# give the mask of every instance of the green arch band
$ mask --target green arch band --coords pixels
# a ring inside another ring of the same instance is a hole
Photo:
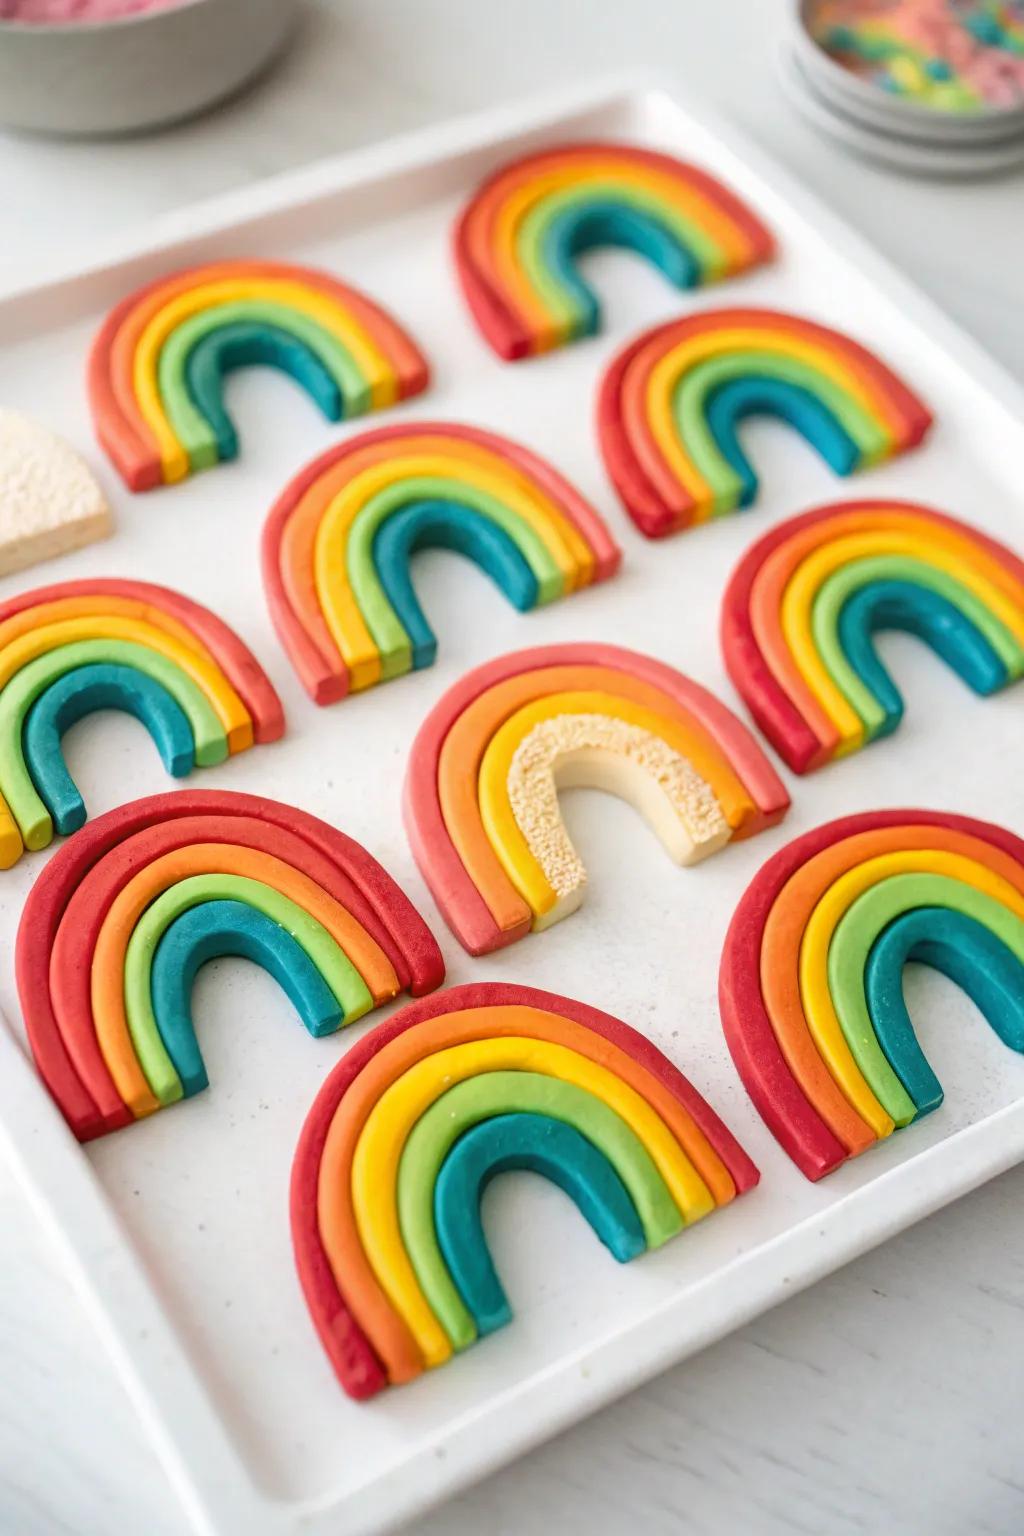
[[[710,358],[687,370],[677,381],[673,396],[673,413],[682,444],[713,493],[712,515],[719,516],[732,512],[750,498],[749,486],[730,464],[716,440],[708,421],[708,398],[724,384],[752,376],[792,384],[812,394],[833,415],[845,434],[859,448],[862,467],[884,458],[891,451],[891,436],[856,399],[827,376],[800,359],[769,349],[748,349]],[[811,446],[822,447],[814,440]]]
[[[153,1094],[164,1106],[183,1098],[183,1085],[162,1040],[152,1004],[152,968],[155,951],[169,925],[191,908],[207,901],[230,900],[246,903],[286,929],[303,948],[342,1007],[345,1023],[350,1023],[373,1009],[372,997],[359,971],[322,924],[296,903],[272,887],[251,878],[226,874],[205,874],[185,878],[161,894],[143,913],[129,940],[125,957],[124,994],[128,1026],[139,1062]]]
[[[915,1118],[919,1110],[880,1046],[870,1017],[865,986],[865,975],[870,950],[884,928],[903,914],[922,906],[956,911],[987,927],[1024,965],[1024,922],[999,901],[960,880],[941,875],[907,874],[885,878],[856,899],[835,928],[828,954],[828,975],[833,1004],[848,1046],[873,1093],[897,1124],[903,1126]]]
[[[441,1166],[458,1137],[481,1121],[500,1114],[525,1113],[549,1116],[573,1126],[602,1152],[614,1168],[633,1201],[649,1248],[658,1247],[681,1230],[684,1221],[661,1175],[642,1142],[622,1118],[599,1098],[574,1084],[533,1072],[504,1071],[480,1074],[462,1082],[441,1095],[419,1119],[408,1136],[400,1158],[397,1185],[398,1215],[403,1241],[425,1297],[457,1351],[466,1347],[477,1337],[475,1324],[449,1273],[439,1245],[434,1222],[434,1192]]]
[[[25,846],[32,851],[48,846],[53,836],[52,818],[33,783],[21,748],[26,716],[37,698],[56,680],[78,667],[95,663],[111,663],[134,668],[163,685],[188,717],[195,740],[195,762],[203,767],[223,762],[229,754],[225,732],[206,696],[178,665],[156,651],[133,641],[96,639],[59,646],[32,661],[18,671],[0,693],[0,789],[20,829]]]
[[[233,956],[253,961],[270,974],[287,994],[309,1033],[318,1038],[337,1030],[343,1022],[343,1008],[305,949],[286,928],[249,904],[231,900],[210,900],[188,909],[167,926],[154,952],[151,973],[151,999],[161,1039],[179,1077],[186,1098],[204,1089],[209,1083],[193,1025],[191,999],[195,979],[202,966],[215,959]]]
[[[434,1222],[445,1263],[482,1337],[511,1321],[511,1310],[490,1256],[483,1227],[481,1204],[485,1189],[498,1174],[519,1170],[532,1172],[548,1179],[570,1197],[600,1240],[620,1263],[628,1262],[646,1250],[645,1234],[626,1188],[605,1155],[575,1128],[547,1115],[515,1113],[496,1116],[469,1129],[455,1143],[442,1164],[434,1192]]]
[[[968,995],[1006,1046],[1024,1054],[1024,969],[1019,958],[982,923],[947,909],[919,908],[896,919],[884,929],[871,948],[864,978],[871,1021],[881,1046],[916,1105],[918,1116],[929,1113],[943,1101],[943,1091],[916,1039],[903,994],[902,980],[905,964],[916,961],[944,973]]]
[[[26,714],[21,749],[32,782],[48,811],[58,834],[67,835],[79,829],[87,819],[85,804],[68,770],[63,753],[63,736],[75,723],[99,710],[116,710],[130,714],[146,727],[168,773],[179,778],[190,774],[196,759],[192,729],[184,712],[165,687],[136,668],[96,662],[64,673],[42,692]]]
[[[629,184],[628,180],[592,181],[545,195],[536,202],[522,218],[514,238],[517,256],[532,286],[551,313],[553,325],[565,328],[568,337],[581,336],[593,328],[588,322],[598,311],[580,305],[580,288],[594,301],[579,279],[568,287],[551,262],[547,236],[552,225],[570,215],[580,215],[592,204],[618,205],[634,213],[646,214],[668,230],[683,250],[690,253],[704,282],[725,275],[728,263],[725,251],[699,224],[650,191]]]
[[[160,350],[157,367],[158,388],[166,414],[194,469],[218,463],[216,432],[194,404],[187,386],[188,358],[193,348],[209,334],[225,326],[240,324],[265,324],[286,332],[309,347],[340,387],[346,417],[364,413],[370,404],[370,387],[348,350],[329,332],[303,312],[270,300],[240,300],[208,307],[184,321],[171,332]]]
[[[974,592],[958,580],[915,556],[882,555],[854,560],[834,571],[822,584],[814,598],[811,617],[812,632],[818,652],[835,685],[864,723],[868,741],[884,733],[888,715],[852,665],[840,641],[840,623],[843,607],[857,591],[873,581],[901,580],[935,593],[961,612],[985,639],[1004,666],[1009,680],[1024,674],[1024,651],[1011,633]]]
[[[412,649],[410,639],[391,607],[374,564],[374,539],[383,521],[411,502],[444,501],[467,507],[496,524],[516,544],[537,580],[538,602],[543,604],[562,596],[564,589],[563,575],[543,540],[521,517],[488,492],[448,476],[414,476],[394,483],[369,498],[357,512],[349,529],[346,550],[347,575],[357,605],[381,655],[382,680],[391,678],[412,670]]]

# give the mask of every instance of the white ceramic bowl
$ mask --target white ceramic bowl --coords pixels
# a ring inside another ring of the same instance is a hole
[[[297,12],[297,0],[184,0],[180,5],[113,21],[39,25],[0,21],[0,122],[9,127],[59,134],[115,134],[150,128],[191,116],[232,93],[267,65],[286,40]]]

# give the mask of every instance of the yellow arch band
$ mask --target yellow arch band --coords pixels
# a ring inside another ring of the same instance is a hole
[[[833,572],[858,559],[883,554],[911,555],[955,578],[996,615],[1010,633],[1024,646],[1024,614],[1019,601],[1011,600],[998,585],[968,563],[963,550],[959,555],[924,533],[880,529],[839,538],[815,550],[795,570],[783,592],[780,620],[786,643],[806,683],[839,732],[840,740],[835,756],[843,756],[862,747],[865,727],[821,662],[813,636],[812,613],[818,590]]]
[[[735,831],[756,809],[741,781],[709,739],[689,724],[658,714],[621,696],[596,691],[553,694],[523,707],[507,719],[490,740],[481,761],[478,784],[480,814],[487,837],[508,876],[536,916],[542,916],[556,905],[558,898],[534,856],[511,808],[507,782],[514,755],[522,740],[540,723],[562,715],[587,714],[619,719],[652,733],[689,762],[699,777],[711,787],[731,828]]]
[[[401,1153],[413,1125],[440,1096],[457,1083],[485,1072],[510,1070],[536,1072],[574,1084],[603,1101],[633,1130],[655,1162],[687,1225],[699,1220],[714,1208],[714,1198],[662,1119],[643,1097],[608,1070],[561,1045],[521,1037],[512,1036],[463,1044],[433,1053],[408,1070],[384,1092],[366,1120],[352,1159],[352,1203],[364,1250],[380,1284],[414,1336],[428,1366],[442,1365],[452,1354],[451,1344],[422,1293],[402,1240],[397,1207],[397,1178]]]
[[[106,638],[133,641],[161,654],[185,672],[207,696],[225,730],[230,752],[235,753],[251,746],[253,741],[252,720],[242,700],[220,670],[191,647],[186,647],[163,630],[136,619],[98,615],[66,620],[37,627],[22,635],[0,650],[0,690],[4,687],[19,670],[38,657],[59,646],[83,640]]]
[[[158,362],[161,349],[172,332],[193,315],[216,305],[248,300],[272,300],[309,316],[347,350],[369,385],[374,408],[388,407],[397,400],[397,385],[392,365],[359,321],[336,300],[301,283],[285,279],[256,278],[250,279],[227,279],[198,286],[170,300],[146,325],[140,336],[133,361],[133,385],[138,406],[157,443],[166,481],[172,484],[188,475],[188,460],[164,412],[158,385]]]
[[[799,982],[805,1017],[826,1066],[848,1101],[880,1138],[892,1132],[892,1121],[864,1079],[846,1042],[831,999],[828,977],[828,954],[835,928],[854,901],[878,882],[892,876],[907,873],[946,875],[991,896],[1024,920],[1024,898],[1009,882],[965,855],[933,849],[899,851],[870,859],[839,877],[818,902],[809,919],[799,949]],[[912,1101],[907,1097],[907,1120],[915,1113]]]

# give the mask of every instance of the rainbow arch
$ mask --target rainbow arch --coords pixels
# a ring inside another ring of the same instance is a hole
[[[498,169],[476,192],[461,215],[454,233],[455,258],[463,294],[484,337],[501,358],[512,360],[547,351],[599,331],[601,320],[599,302],[578,271],[577,258],[596,247],[627,247],[653,263],[676,288],[683,289],[733,276],[772,258],[775,249],[771,234],[743,201],[710,174],[670,156],[621,142],[563,144],[519,159]]]
[[[460,424],[427,421],[379,429],[354,437],[311,462],[290,482],[270,512],[263,533],[263,580],[275,627],[309,695],[320,705],[433,663],[437,643],[410,584],[409,565],[415,551],[427,547],[453,548],[481,567],[517,609],[527,610],[608,578],[617,570],[621,554],[595,510],[550,464],[521,445],[496,434]]]
[[[749,732],[714,695],[658,660],[617,647],[582,642],[509,653],[470,672],[447,692],[428,715],[413,744],[403,793],[406,828],[418,865],[449,927],[469,953],[482,955],[566,917],[582,899],[586,875],[558,813],[557,786],[582,785],[605,788],[635,804],[678,864],[696,863],[734,838],[747,837],[780,820],[790,804],[787,792]]]
[[[0,604],[0,869],[12,866],[24,851],[48,847],[55,830],[62,835],[76,831],[86,820],[86,809],[64,763],[60,740],[70,725],[94,710],[114,708],[133,714],[146,725],[169,772],[180,778],[196,766],[214,766],[255,743],[273,742],[284,733],[282,704],[262,668],[238,636],[209,610],[169,588],[134,580],[88,578],[26,591]]]
[[[266,365],[290,374],[332,421],[387,407],[426,389],[429,365],[407,332],[379,306],[355,289],[316,269],[276,262],[229,260],[183,269],[145,285],[116,305],[95,337],[88,364],[88,389],[97,437],[131,491],[141,491],[174,482],[238,455],[237,435],[223,402],[223,376],[241,366]]]
[[[977,694],[988,695],[1017,680],[1024,671],[1024,563],[1006,546],[946,514],[912,502],[874,500],[832,504],[786,520],[756,542],[738,564],[722,599],[721,644],[729,675],[765,734],[792,770],[806,773],[895,731],[902,717],[903,700],[875,651],[872,638],[878,629],[901,629],[921,637]]]
[[[213,791],[170,794],[141,799],[101,817],[55,855],[31,890],[19,925],[16,948],[17,985],[30,1045],[40,1073],[78,1140],[85,1141],[124,1127],[207,1086],[191,1016],[191,984],[200,965],[220,955],[240,955],[257,961],[282,984],[311,1035],[331,1033],[406,990],[417,996],[440,985],[445,971],[436,942],[408,899],[372,856],[342,832],[300,810],[262,797]]]
[[[560,1183],[617,1258],[624,1261],[661,1243],[757,1183],[758,1171],[701,1095],[646,1037],[605,1013],[557,995],[519,986],[480,984],[453,988],[406,1008],[364,1036],[336,1066],[311,1107],[296,1148],[291,1181],[291,1225],[299,1277],[321,1342],[346,1393],[361,1400],[436,1366],[509,1319],[508,1306],[486,1249],[479,1220],[479,1196],[488,1179],[508,1168],[528,1168]]]
[[[770,415],[791,424],[838,474],[847,475],[920,444],[933,420],[927,406],[876,355],[838,331],[796,315],[765,309],[711,309],[651,328],[629,343],[610,363],[602,379],[598,405],[598,438],[608,473],[636,526],[649,538],[664,536],[748,506],[758,494],[757,475],[741,447],[738,428],[748,415]]]
[[[943,1093],[916,1040],[901,992],[902,966],[914,959],[940,970],[966,990],[1007,1045],[1024,1053],[1024,841],[999,826],[963,816],[911,809],[874,812],[840,818],[798,838],[768,860],[748,888],[734,914],[725,942],[720,973],[720,1006],[726,1038],[738,1071],[758,1111],[785,1151],[813,1181],[940,1105]]]

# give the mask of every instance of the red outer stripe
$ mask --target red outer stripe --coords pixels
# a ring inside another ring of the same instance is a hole
[[[111,596],[132,598],[164,611],[184,625],[205,645],[241,697],[253,720],[255,741],[264,745],[283,736],[285,725],[281,702],[269,679],[253,654],[234,631],[211,611],[184,595],[164,586],[122,578],[85,578],[46,586],[20,593],[0,604],[0,623],[33,607],[67,598],[95,596]]]
[[[692,513],[681,503],[685,494],[680,487],[680,506],[668,506],[648,482],[637,461],[631,443],[622,424],[621,396],[625,380],[639,354],[655,342],[659,343],[645,372],[678,342],[702,332],[736,326],[749,326],[784,331],[820,341],[870,375],[874,384],[903,422],[902,451],[919,444],[934,420],[927,406],[881,359],[844,334],[804,318],[769,309],[725,308],[704,311],[648,329],[619,352],[607,367],[598,395],[598,437],[606,467],[632,518],[647,537],[658,537],[689,525]]]
[[[17,937],[16,968],[18,990],[30,1045],[42,1077],[80,1140],[88,1140],[111,1129],[76,1074],[63,1042],[50,991],[50,961],[60,922],[81,881],[104,856],[137,833],[185,818],[198,817],[211,820],[215,840],[231,842],[231,821],[247,817],[294,835],[317,855],[329,861],[355,889],[369,928],[414,996],[433,989],[443,981],[444,964],[435,939],[407,897],[371,855],[340,831],[300,810],[261,797],[231,792],[194,790],[153,796],[118,808],[88,824],[52,858],[27,897]],[[126,859],[126,879],[141,866]]]
[[[270,510],[263,529],[261,558],[264,585],[274,627],[313,702],[323,705],[341,700],[348,692],[348,675],[338,673],[336,658],[325,656],[307,634],[300,617],[292,609],[281,573],[281,545],[287,522],[303,496],[328,470],[365,447],[393,440],[399,449],[406,440],[429,435],[477,444],[507,459],[559,505],[591,548],[595,559],[594,582],[613,576],[621,561],[621,552],[596,510],[552,464],[523,445],[502,436],[463,424],[438,421],[421,421],[411,424],[391,425],[361,433],[315,458],[292,478]]]
[[[761,818],[748,829],[751,834],[781,820],[790,805],[788,793],[748,729],[712,694],[662,662],[636,652],[597,643],[580,643],[536,648],[510,653],[474,669],[447,691],[423,722],[411,748],[403,796],[403,811],[407,835],[417,863],[448,925],[471,955],[483,954],[521,938],[528,929],[501,930],[465,869],[445,825],[437,790],[438,761],[444,740],[454,722],[476,697],[504,679],[550,666],[596,665],[632,675],[663,689],[666,695],[695,716],[718,744],[761,811]]]
[[[754,878],[737,907],[725,939],[719,978],[719,1001],[725,1036],[737,1070],[755,1107],[784,1150],[809,1180],[818,1180],[845,1161],[847,1152],[807,1099],[784,1058],[765,1007],[760,984],[760,960],[765,924],[773,905],[787,880],[816,854],[858,833],[886,827],[934,826],[957,829],[987,841],[1024,865],[1024,841],[1001,827],[965,816],[912,809],[896,809],[847,816],[823,825],[794,840],[769,859]]]
[[[806,527],[828,522],[846,514],[894,511],[922,517],[973,540],[1024,584],[1024,563],[1012,551],[976,528],[930,507],[908,501],[878,499],[831,503],[802,513],[775,526],[748,549],[731,575],[723,597],[720,618],[720,641],[726,668],[733,683],[761,729],[787,765],[797,773],[808,773],[828,761],[830,755],[775,677],[759,648],[749,613],[751,591],[761,566],[773,553]]]
[[[485,180],[462,211],[453,231],[453,250],[460,284],[467,302],[485,339],[500,356],[511,361],[531,354],[533,333],[511,305],[491,270],[479,266],[471,254],[467,229],[474,220],[491,213],[495,195],[504,180],[531,164],[540,175],[548,162],[576,155],[585,162],[590,157],[620,157],[627,172],[631,162],[649,165],[697,189],[731,218],[749,240],[751,266],[770,260],[775,254],[775,242],[769,230],[743,201],[719,180],[695,166],[658,152],[622,143],[587,141],[560,146],[507,163]]]
[[[142,439],[124,417],[111,384],[111,351],[117,332],[138,304],[160,289],[193,277],[195,285],[240,276],[297,281],[345,304],[370,331],[395,368],[401,399],[423,392],[429,383],[429,364],[408,333],[386,311],[363,294],[319,270],[284,263],[231,260],[182,269],[156,279],[135,290],[112,309],[94,339],[87,364],[87,387],[96,435],[130,490],[141,491],[163,484],[160,457],[154,441]]]
[[[331,1122],[348,1088],[375,1054],[404,1032],[453,1011],[520,1004],[562,1015],[624,1049],[662,1083],[687,1110],[728,1169],[739,1195],[753,1187],[760,1177],[757,1168],[699,1092],[648,1038],[620,1020],[582,1003],[552,993],[510,984],[479,983],[452,988],[421,1002],[409,1005],[365,1035],[338,1063],[320,1089],[303,1126],[293,1160],[290,1203],[292,1237],[299,1277],[314,1324],[344,1390],[353,1398],[366,1399],[388,1385],[387,1376],[340,1293],[318,1234],[317,1197],[320,1163]]]

